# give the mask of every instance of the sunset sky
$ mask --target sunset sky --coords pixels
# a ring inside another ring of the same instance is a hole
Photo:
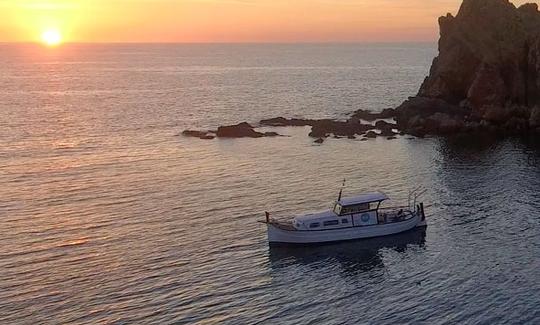
[[[45,33],[59,31],[64,42],[316,42],[381,41],[436,41],[438,33],[437,17],[447,12],[456,12],[462,0],[0,0],[0,42],[40,41]],[[517,5],[527,1],[513,1]]]

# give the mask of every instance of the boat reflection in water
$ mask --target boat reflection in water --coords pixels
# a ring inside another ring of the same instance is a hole
[[[383,237],[315,246],[270,245],[269,249],[269,257],[272,269],[277,270],[294,265],[300,265],[314,267],[319,267],[327,264],[339,264],[345,273],[356,273],[364,271],[368,271],[374,268],[384,266],[382,259],[379,253],[380,249],[392,249],[398,252],[405,252],[410,246],[425,247],[426,227],[423,228],[418,228],[402,233]]]

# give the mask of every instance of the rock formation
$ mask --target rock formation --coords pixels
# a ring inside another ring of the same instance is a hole
[[[206,131],[190,130],[186,130],[182,132],[183,135],[189,137],[196,137],[202,139],[208,139],[206,140],[214,139],[216,136],[220,138],[251,138],[272,137],[276,137],[281,135],[275,132],[267,132],[263,133],[256,131],[253,126],[246,122],[243,122],[235,125],[224,126],[220,126],[216,131]]]
[[[540,13],[536,4],[525,4],[518,8],[507,0],[464,0],[455,18],[450,14],[439,18],[440,31],[439,54],[434,60],[429,75],[424,81],[417,96],[409,99],[396,109],[396,120],[399,128],[410,134],[421,135],[428,133],[440,134],[482,129],[494,130],[510,134],[540,131]]]
[[[255,131],[253,126],[245,122],[243,122],[236,125],[226,126],[220,126],[217,131],[216,135],[221,138],[241,138],[243,137],[256,138],[265,137],[264,133],[259,132]]]
[[[345,121],[340,121],[329,119],[296,119],[298,118],[289,119],[282,117],[278,117],[269,119],[261,120],[260,124],[266,126],[280,127],[285,126],[312,126],[309,136],[315,138],[325,138],[332,135],[339,138],[344,137],[351,139],[355,139],[357,135],[362,135],[371,130],[377,129],[381,130],[380,135],[374,132],[370,133],[372,135],[393,136],[397,134],[392,129],[397,129],[397,125],[380,120],[394,118],[395,113],[394,109],[389,108],[384,110],[380,113],[375,113],[361,109],[352,113],[350,117]],[[362,120],[367,121],[373,121],[378,120],[375,125],[362,123]]]
[[[332,135],[337,138],[341,138],[356,139],[356,136],[363,135],[369,138],[375,138],[379,136],[393,138],[398,134],[393,130],[398,128],[397,124],[387,122],[381,119],[389,119],[393,117],[395,113],[394,109],[386,109],[379,113],[374,113],[363,110],[359,110],[352,113],[350,117],[345,121],[341,121],[329,119],[301,119],[295,118],[289,119],[282,117],[278,117],[261,120],[258,125],[276,127],[295,126],[311,126],[311,131],[308,136],[317,139],[315,143],[323,143],[324,139]],[[241,138],[246,137],[255,138],[281,136],[275,132],[267,132],[263,133],[256,131],[254,126],[246,122],[243,122],[235,125],[225,126],[221,126],[215,131],[186,130],[181,133],[185,136],[192,137],[197,137],[201,139],[226,138]],[[361,121],[376,121],[376,124],[365,124]],[[375,129],[381,130],[381,133],[374,132]]]
[[[439,55],[434,59],[429,75],[424,81],[417,95],[409,99],[396,109],[387,109],[378,114],[363,110],[355,111],[347,121],[298,119],[288,119],[280,117],[259,121],[262,126],[311,126],[310,137],[323,140],[330,135],[352,138],[361,135],[370,138],[381,136],[392,138],[396,135],[395,130],[421,137],[430,134],[450,134],[466,131],[487,131],[508,134],[540,133],[540,14],[537,4],[526,4],[517,8],[507,0],[464,0],[456,17],[448,14],[439,19],[440,30]],[[232,126],[222,126],[215,132],[185,131],[184,135],[210,139],[216,137],[255,137],[276,136],[276,133],[260,133],[247,122]],[[394,118],[397,124],[379,120]],[[374,124],[363,124],[362,121],[378,121]],[[382,131],[377,133],[374,129]]]

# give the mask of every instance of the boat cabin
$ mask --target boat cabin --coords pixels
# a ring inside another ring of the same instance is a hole
[[[379,218],[378,211],[381,203],[389,198],[384,193],[376,192],[365,194],[360,196],[340,199],[335,203],[333,210],[320,213],[296,217],[293,222],[293,226],[298,230],[323,230],[375,225],[379,224]]]

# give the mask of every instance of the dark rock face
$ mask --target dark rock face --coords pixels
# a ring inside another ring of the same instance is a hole
[[[383,136],[392,137],[398,134],[392,130],[399,128],[396,124],[385,122],[387,121],[378,121],[375,123],[375,127],[381,131],[380,135]]]
[[[439,19],[440,28],[439,55],[433,62],[429,75],[424,81],[417,96],[408,100],[397,108],[396,118],[399,128],[409,133],[449,133],[486,127],[502,130],[506,133],[523,132],[537,128],[538,117],[537,108],[540,103],[540,13],[536,4],[527,4],[517,8],[507,0],[464,0],[458,13],[455,18],[450,14]]]
[[[537,130],[540,130],[540,106],[536,106],[532,109],[530,118],[529,121],[529,126]]]
[[[243,138],[241,137],[257,138],[264,137],[265,134],[255,131],[253,127],[248,123],[244,122],[239,124],[230,126],[220,126],[216,133],[218,137],[223,138]]]
[[[399,129],[409,134],[422,137],[429,133],[449,133],[459,130],[457,124],[465,118],[468,113],[466,109],[448,103],[442,99],[421,97],[410,98],[397,108],[396,122]]]
[[[356,111],[352,114],[351,119],[362,119],[368,121],[373,121],[379,119],[386,119],[393,118],[395,115],[395,109],[391,108],[388,108],[379,113],[375,113],[361,109]]]
[[[326,137],[330,134],[340,137],[347,137],[364,134],[365,132],[374,128],[374,126],[372,125],[361,124],[359,121],[355,121],[351,120],[345,122],[329,120],[319,120],[312,125],[312,130],[308,136],[315,138]]]

